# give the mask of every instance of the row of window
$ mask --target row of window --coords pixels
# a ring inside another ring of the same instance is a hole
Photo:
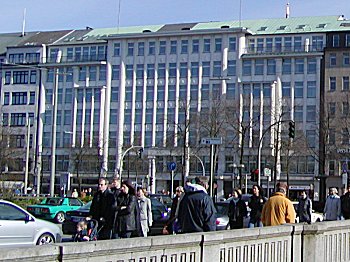
[[[349,104],[349,102],[345,101],[347,102],[341,102],[340,107],[341,113],[343,117],[348,117],[350,112],[349,109],[350,109]],[[328,116],[331,117],[335,117],[336,115],[337,107],[337,103],[335,102],[329,102],[328,105]]]
[[[14,84],[36,84],[37,80],[37,71],[35,70],[26,70],[24,71],[5,71],[4,83],[5,85]]]
[[[329,65],[330,67],[334,67],[340,64],[341,64],[339,60],[341,60],[342,64],[342,66],[350,66],[350,53],[344,53],[340,56],[342,57],[337,57],[337,53],[330,53],[329,58]]]
[[[73,61],[77,62],[84,61],[97,61],[106,60],[107,56],[107,46],[103,45],[104,46],[89,46],[79,47],[79,46],[72,48],[74,47],[68,47],[66,51],[66,55],[61,58],[62,63],[63,62],[68,62]],[[59,49],[57,48],[54,48],[50,49],[50,54],[48,60],[50,62],[55,62],[57,58],[57,56]]]
[[[339,144],[339,142],[343,145],[350,145],[350,133],[348,129],[349,128],[343,128],[342,127],[341,132],[337,132],[336,129],[332,128],[330,128],[328,132],[329,132],[328,137],[328,142],[330,145],[334,145]]]
[[[3,113],[2,116],[3,125],[6,126],[10,125],[11,126],[25,126],[27,123],[27,116],[31,126],[33,125],[34,121],[34,113]]]
[[[8,60],[9,58],[9,63],[19,64],[26,63],[39,63],[40,61],[40,53],[18,53],[14,54],[9,54]]]
[[[222,52],[223,46],[223,38],[206,38],[202,39],[192,39],[191,41],[187,39],[181,40],[180,41],[176,40],[165,41],[165,40],[158,41],[138,42],[127,42],[127,56],[135,56],[153,55],[160,54],[158,55],[175,54],[179,53],[184,54],[193,53],[193,54],[201,52],[205,53],[216,52]],[[228,51],[232,52],[236,51],[236,46],[237,42],[236,37],[228,37]],[[121,49],[121,43],[117,42],[119,43],[114,43],[114,56],[122,56]]]
[[[337,81],[337,77],[333,76],[329,77],[329,91],[332,92],[333,92],[339,89],[336,87],[339,86],[337,82],[341,81],[342,81],[341,88],[342,91],[349,91],[350,89],[350,83],[349,76],[344,76],[339,78],[341,79],[340,81],[338,76],[338,81]]]
[[[29,92],[29,96],[28,96],[28,92],[15,92],[9,93],[11,92],[5,92],[4,95],[3,105],[10,105],[10,101],[11,101],[11,105],[25,105],[29,104],[30,105],[34,105],[35,103],[35,92]]]

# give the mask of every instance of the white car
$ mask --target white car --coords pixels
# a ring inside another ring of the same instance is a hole
[[[311,223],[319,222],[323,221],[323,215],[314,211],[315,210],[312,210],[311,219]],[[298,202],[296,201],[292,201],[294,207],[296,212],[297,212]],[[296,223],[299,223],[299,217],[296,217]]]
[[[33,216],[25,210],[12,202],[0,199],[0,248],[32,246],[35,245],[42,245],[61,242],[62,236],[62,231],[58,226],[50,222],[38,219]]]

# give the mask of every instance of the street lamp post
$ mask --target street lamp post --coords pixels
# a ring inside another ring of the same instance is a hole
[[[125,156],[130,150],[135,149],[143,149],[143,147],[141,146],[132,146],[130,147],[126,150],[125,151],[122,155],[120,159],[118,171],[119,179],[122,180],[122,172],[123,164],[123,160]]]
[[[196,157],[199,161],[202,167],[202,176],[205,176],[205,167],[203,161],[196,155],[192,153],[189,155]]]
[[[52,102],[53,102],[53,110],[52,127],[52,131],[51,152],[51,166],[50,185],[50,196],[54,196],[55,183],[56,155],[56,135],[57,113],[58,93],[59,71],[59,67],[55,68],[55,78]],[[56,63],[59,63],[61,59],[62,53],[60,49],[57,54]]]
[[[27,126],[26,143],[26,154],[25,171],[24,188],[24,194],[27,194],[28,183],[29,165],[29,160],[30,142],[30,119],[28,119],[27,122]]]

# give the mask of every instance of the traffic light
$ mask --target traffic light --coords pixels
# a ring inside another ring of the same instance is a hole
[[[150,186],[154,185],[153,184],[153,177],[151,175],[150,180]]]
[[[290,138],[294,139],[295,137],[295,123],[294,121],[290,121],[289,124],[289,138]]]
[[[137,154],[140,159],[142,158],[143,148],[142,148],[138,150]]]
[[[259,170],[257,169],[255,169],[251,171],[251,181],[254,182],[258,182]]]

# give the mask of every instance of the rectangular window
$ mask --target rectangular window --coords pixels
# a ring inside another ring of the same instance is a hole
[[[138,56],[144,56],[145,43],[143,42],[139,42],[138,45]]]
[[[159,55],[165,55],[166,53],[166,41],[160,41],[159,44]]]
[[[262,53],[264,50],[264,39],[262,38],[258,38],[257,41],[257,51],[258,53]]]
[[[292,64],[291,59],[287,58],[283,58],[285,59],[282,59],[282,74],[287,75],[291,74],[291,72]]]
[[[275,40],[275,52],[281,52],[282,50],[282,38],[280,37],[276,37]]]
[[[227,71],[227,76],[235,76],[236,74],[236,60],[228,60]]]
[[[282,97],[291,97],[291,86],[290,82],[282,82]]]
[[[199,39],[193,39],[192,42],[192,53],[199,53]]]
[[[343,128],[341,132],[342,139],[341,143],[344,145],[348,145],[349,143],[349,134],[350,136],[349,131],[347,128]]]
[[[170,54],[176,54],[177,52],[177,41],[174,40],[170,42]]]
[[[26,113],[11,113],[11,126],[25,126],[26,124]],[[49,111],[50,113],[52,112],[50,111]]]
[[[83,67],[79,67],[79,81],[85,81],[86,79],[86,66],[81,66]]]
[[[207,84],[202,84],[201,93],[201,100],[209,100],[209,85]]]
[[[181,40],[181,54],[187,54],[188,52],[188,40]]]
[[[272,52],[273,46],[273,38],[266,38],[266,45],[265,52],[269,52],[268,53]]]
[[[295,70],[294,68],[295,74],[304,74],[304,59],[300,58],[302,59],[295,59]]]
[[[38,63],[40,62],[40,53],[26,53],[26,57],[25,59],[26,63],[31,63],[29,64]]]
[[[75,47],[75,61],[81,61],[81,47]]]
[[[3,105],[9,105],[10,95],[10,93],[9,92],[5,92],[4,95],[4,100]]]
[[[120,52],[121,44],[119,43],[114,43],[114,47],[113,51],[114,49],[113,55],[116,56],[120,56]]]
[[[303,106],[295,106],[294,109],[294,120],[297,122],[303,122]]]
[[[67,48],[67,61],[72,61],[74,58],[74,49],[72,48]]]
[[[303,98],[304,90],[304,85],[302,81],[297,81],[299,82],[295,82],[294,85],[294,97],[297,98]]]
[[[96,61],[97,59],[97,47],[95,46],[91,46],[90,49],[90,61]]]
[[[131,80],[133,79],[133,66],[132,64],[130,65],[126,65],[126,79]]]
[[[210,62],[202,62],[202,73],[203,77],[210,77]]]
[[[165,87],[163,84],[162,86],[158,85],[157,88],[157,100],[160,101],[164,101],[165,99]]]
[[[343,79],[343,83],[342,87],[343,91],[349,91],[349,76],[344,76]]]
[[[307,70],[308,74],[316,74],[316,70],[317,62],[316,58],[308,58],[308,66]]]
[[[197,62],[191,62],[191,77],[198,77],[199,75],[199,63]]]
[[[261,88],[261,84],[257,83],[254,83],[253,86],[253,98],[260,98]]]
[[[226,98],[229,99],[235,99],[235,83],[227,83],[226,90]]]
[[[264,97],[269,98],[271,97],[271,88],[270,84],[263,84],[263,93]]]
[[[165,78],[166,67],[165,63],[159,63],[158,66],[158,78]]]
[[[112,65],[112,80],[119,80],[120,78],[120,65]]]
[[[229,37],[229,51],[234,52],[236,51],[236,45],[237,43],[236,44],[236,40],[237,42],[236,37]]]
[[[342,105],[342,111],[343,117],[347,117],[349,114],[349,103],[347,102],[343,102]]]
[[[264,73],[264,60],[262,59],[256,59],[255,62],[255,67],[254,74],[257,75],[263,75]]]
[[[155,55],[155,50],[156,52],[155,47],[155,42],[153,41],[151,42],[149,42],[148,54],[151,55]]]
[[[221,61],[214,61],[213,66],[213,76],[216,77],[220,77],[221,75],[222,70],[222,66]]]
[[[215,38],[215,52],[221,52],[222,50],[222,39],[220,38]]]
[[[66,88],[65,91],[65,103],[67,104],[71,104],[72,102],[72,97],[73,99],[72,92],[72,88]]]
[[[27,71],[14,71],[13,74],[13,84],[28,84],[28,78],[29,72]]]
[[[153,64],[147,64],[147,78],[150,79],[154,79],[155,75],[155,65]]]
[[[329,87],[329,91],[334,92],[332,91],[336,91],[336,77],[330,77]]]
[[[8,126],[9,122],[9,114],[7,113],[3,113],[2,116],[2,122],[4,126]]]
[[[97,71],[97,67],[95,66],[89,66],[89,80],[92,81],[96,81]]]
[[[346,34],[345,37],[345,45],[346,47],[350,47],[350,34]]]
[[[243,60],[243,75],[246,76],[251,76],[252,66],[251,60]]]
[[[30,84],[36,84],[36,78],[37,72],[33,70],[31,70],[30,73]]]
[[[350,58],[349,53],[343,53],[343,66],[349,66],[350,64]]]
[[[176,86],[174,85],[169,85],[168,90],[168,100],[171,101],[175,101],[176,97]]]
[[[26,105],[27,103],[27,92],[13,92],[12,95],[12,105]]]
[[[316,106],[307,106],[307,108],[306,121],[311,122],[315,122],[316,120]]]
[[[106,80],[106,65],[100,65],[99,68],[99,80],[101,81]]]
[[[30,92],[29,104],[32,105],[36,104],[35,103],[35,92]]]
[[[330,117],[334,117],[336,113],[336,104],[335,102],[332,102],[328,103],[328,116]]]
[[[207,53],[211,51],[210,44],[211,44],[211,40],[209,39],[204,39],[203,50],[204,53]]]
[[[176,67],[176,63],[169,63],[169,78],[175,78],[176,76],[176,69],[177,69]]]
[[[294,37],[294,51],[297,52],[301,52],[303,50],[302,47],[302,37]]]
[[[144,77],[144,65],[142,64],[137,64],[136,73],[136,79],[143,79]]]
[[[154,99],[154,86],[147,86],[146,91],[146,101],[153,101]]]
[[[66,78],[66,82],[72,82],[73,80],[73,68],[71,67],[67,67],[66,70],[66,76],[65,74]]]
[[[119,91],[118,87],[114,86],[112,86],[111,89],[111,102],[118,102],[119,100]]]
[[[292,37],[284,37],[284,51],[287,52],[293,51],[292,50]]]
[[[11,71],[6,71],[5,74],[5,85],[11,84]]]
[[[128,43],[127,56],[133,56],[134,54],[134,43]]]
[[[70,110],[64,110],[64,125],[71,125],[72,123],[72,111]]]
[[[340,38],[339,35],[333,35],[333,39],[332,37],[333,42],[331,43],[333,43],[333,47],[339,47],[340,42]]]
[[[316,98],[316,81],[308,81],[307,84],[307,98]]]
[[[275,75],[276,73],[276,63],[275,59],[267,59],[267,74],[270,75]]]
[[[188,72],[187,67],[187,62],[183,62],[181,63],[180,64],[180,78],[186,78],[187,76],[187,70]]]
[[[331,53],[329,57],[329,65],[332,66],[336,66],[337,62],[337,58],[335,53]]]

